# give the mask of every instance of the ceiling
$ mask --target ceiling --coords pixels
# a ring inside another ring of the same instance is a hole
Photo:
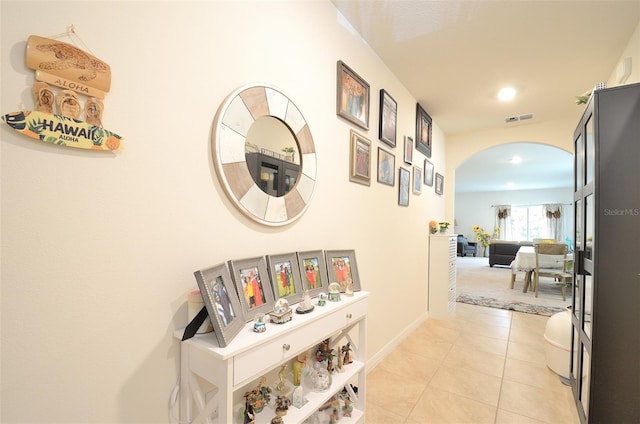
[[[447,134],[451,134],[488,129],[496,129],[560,119],[578,119],[582,110],[575,102],[575,97],[592,89],[596,83],[608,80],[640,19],[640,0],[626,1],[619,0],[521,1],[332,0],[341,13],[431,116],[434,122]],[[456,191],[477,191],[481,179],[485,179],[482,190],[505,190],[505,181],[513,181],[515,189],[547,188],[563,176],[567,187],[571,184],[571,163],[569,154],[548,146],[517,144],[487,151],[468,160],[458,168],[456,175]],[[508,103],[498,102],[496,92],[507,84],[518,90],[517,98]],[[539,172],[541,163],[549,167],[556,158],[568,164],[553,166],[560,174],[544,173],[551,179],[547,182]],[[518,167],[505,167],[503,162],[518,151],[525,161]],[[505,118],[533,114],[533,119],[506,123]],[[489,179],[494,173],[498,179],[495,185]]]

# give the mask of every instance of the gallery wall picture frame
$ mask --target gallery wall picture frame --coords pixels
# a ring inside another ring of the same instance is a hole
[[[414,166],[413,169],[413,193],[418,195],[421,194],[422,190],[422,186],[423,176],[422,177],[423,170],[422,168],[418,166]]]
[[[382,184],[393,186],[395,185],[395,155],[385,150],[378,146],[378,162],[377,181]]]
[[[240,303],[243,316],[245,322],[250,322],[258,315],[265,315],[272,311],[274,306],[275,300],[264,256],[244,259],[228,261],[230,272],[232,276]]]
[[[380,101],[379,132],[379,139],[391,147],[396,147],[397,121],[397,103],[389,93],[385,89],[380,89]]]
[[[424,184],[427,186],[431,187],[433,186],[434,178],[434,166],[432,162],[431,163],[428,159],[424,159]]]
[[[410,136],[405,136],[404,139],[404,162],[409,165],[411,165],[413,161],[413,140]]]
[[[234,283],[226,263],[222,263],[202,270],[195,271],[194,274],[202,297],[213,327],[215,336],[220,347],[226,347],[237,334],[241,332],[245,325],[244,319]]]
[[[443,195],[444,176],[438,173],[435,173],[435,193],[439,195]]]
[[[370,87],[368,83],[348,66],[343,62],[339,60],[337,63],[337,115],[364,129],[369,129],[369,124]]]
[[[325,251],[327,270],[330,281],[339,283],[341,287],[341,292],[345,292],[348,286],[350,280],[352,291],[360,291],[361,287],[355,252],[352,248],[348,250],[329,250]]]
[[[303,290],[308,290],[310,297],[316,297],[322,292],[326,292],[328,289],[329,281],[324,251],[322,250],[313,250],[309,251],[297,252],[298,261],[301,277]]]
[[[266,260],[272,286],[275,301],[284,298],[291,304],[299,302],[303,299],[304,290],[302,284],[301,275],[297,256],[295,252],[282,254],[272,255],[266,255]]]
[[[417,102],[416,107],[416,148],[419,152],[424,154],[427,158],[431,158],[432,144],[432,119],[427,113],[421,105]]]
[[[411,183],[410,182],[410,171],[400,166],[399,171],[399,182],[398,201],[398,205],[403,206],[409,206],[409,196]]]
[[[351,130],[350,135],[351,144],[350,155],[350,173],[349,175],[350,181],[369,186],[371,181],[371,142],[366,138],[355,131]]]

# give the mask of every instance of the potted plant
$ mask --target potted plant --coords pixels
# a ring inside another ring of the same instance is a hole
[[[286,160],[293,162],[294,160],[295,151],[297,151],[292,147],[286,147],[281,150],[286,153]]]

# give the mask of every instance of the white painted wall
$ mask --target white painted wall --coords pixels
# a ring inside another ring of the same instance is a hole
[[[378,92],[383,87],[398,101],[398,147],[405,135],[414,135],[415,100],[379,59],[346,24],[329,1],[297,2],[110,2],[1,1],[1,114],[33,108],[30,89],[35,74],[25,66],[25,44],[29,34],[48,36],[64,32],[72,23],[88,48],[112,67],[112,88],[105,100],[104,126],[124,136],[124,150],[115,154],[49,146],[16,133],[3,123],[0,127],[2,210],[2,422],[133,423],[168,421],[168,398],[178,376],[179,350],[172,333],[187,323],[186,295],[196,284],[192,272],[231,259],[315,249],[356,249],[362,287],[371,292],[368,356],[381,355],[407,328],[427,314],[427,221],[444,219],[444,200],[426,188],[421,196],[411,195],[409,208],[397,206],[398,189],[378,184],[374,169],[371,188],[349,182],[349,131],[354,127],[336,116],[336,61],[343,60],[371,85],[370,131],[357,130],[372,141],[373,152],[377,152]],[[241,85],[253,82],[275,84],[297,103],[310,125],[318,153],[318,182],[311,205],[301,220],[284,228],[267,228],[244,218],[226,198],[212,166],[210,140],[214,115],[226,96]],[[438,172],[444,173],[444,136],[435,123],[433,161]],[[402,147],[394,149],[396,168],[402,164]],[[415,152],[416,162],[421,163],[424,156]]]
[[[348,183],[349,124],[335,116],[336,60],[343,60],[371,84],[370,131],[361,131],[377,150],[378,92],[383,87],[398,101],[398,146],[404,135],[413,135],[415,100],[379,59],[344,22],[329,1],[106,2],[1,1],[0,114],[33,107],[30,91],[34,73],[23,64],[27,36],[63,33],[71,24],[92,52],[111,65],[113,73],[112,89],[105,100],[104,125],[125,137],[124,149],[117,155],[55,147],[33,141],[0,124],[1,203],[1,300],[2,422],[121,423],[168,422],[168,399],[178,374],[179,348],[173,332],[186,324],[186,293],[195,286],[193,271],[231,259],[312,249],[356,249],[363,289],[371,291],[368,352],[372,363],[426,313],[428,220],[453,220],[453,169],[471,154],[477,138],[462,136],[450,143],[434,122],[433,163],[445,177],[445,197],[438,197],[428,188],[419,196],[412,195],[408,209],[397,206],[397,190],[373,181],[371,187]],[[311,206],[299,221],[284,228],[266,228],[246,219],[228,202],[212,168],[210,140],[214,115],[225,97],[237,87],[252,82],[266,82],[279,87],[298,104],[311,128],[318,152],[318,183]],[[539,140],[569,149],[573,121],[529,136],[509,133],[504,141]],[[480,135],[482,146],[494,145],[504,139]],[[395,148],[396,166],[401,165],[402,150]],[[415,151],[418,164],[424,158]]]

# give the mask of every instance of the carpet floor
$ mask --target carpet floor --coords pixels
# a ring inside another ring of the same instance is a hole
[[[537,299],[534,292],[523,293],[524,281],[524,273],[517,273],[514,289],[510,289],[511,268],[505,267],[489,267],[487,257],[458,257],[456,263],[457,278],[456,282],[457,288],[457,301],[502,309],[515,310],[522,312],[532,313],[549,316],[557,312],[565,310],[571,303],[570,290],[568,290],[566,301],[563,301],[560,288],[554,284],[552,279],[541,277],[539,290]]]

